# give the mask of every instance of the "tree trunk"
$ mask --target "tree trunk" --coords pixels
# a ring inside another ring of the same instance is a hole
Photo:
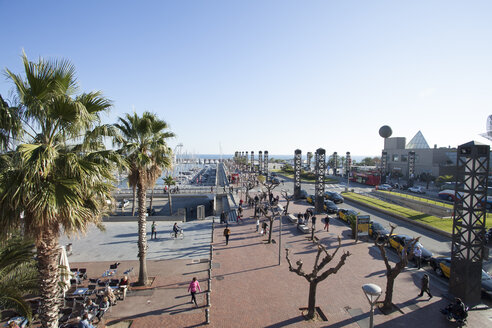
[[[135,210],[136,194],[136,185],[134,185],[133,188],[133,195],[132,210],[132,216],[135,216]]]
[[[53,231],[54,229],[47,228],[41,232],[42,235],[36,243],[38,263],[38,269],[40,276],[40,284],[39,289],[41,296],[41,301],[39,313],[40,316],[41,326],[45,328],[54,328],[58,327],[58,316],[60,292],[59,285],[59,272],[58,265],[59,247],[57,234]]]
[[[384,302],[383,303],[383,308],[387,310],[391,310],[392,308],[392,300],[394,284],[396,276],[395,277],[392,272],[388,274],[387,279],[386,289]]]
[[[145,286],[147,285],[148,280],[146,262],[146,254],[147,246],[146,233],[147,235],[146,226],[146,189],[143,185],[142,181],[139,181],[138,186],[138,206],[139,210],[138,217],[138,231],[139,235],[138,240],[138,248],[139,250],[138,254],[140,265],[139,274],[138,285]]]
[[[314,319],[316,308],[315,310],[316,302],[316,296],[317,282],[311,280],[310,284],[308,302],[308,308],[307,319]]]
[[[172,201],[171,197],[170,186],[168,186],[168,200],[170,211],[170,212],[171,217],[173,212],[172,209]]]
[[[151,197],[149,206],[150,210],[149,211],[149,216],[151,212],[152,214],[152,208],[154,193],[154,187],[152,187]]]
[[[272,234],[274,219],[272,218],[273,219],[269,219],[270,223],[269,235],[268,242],[269,243],[273,242],[272,241]]]

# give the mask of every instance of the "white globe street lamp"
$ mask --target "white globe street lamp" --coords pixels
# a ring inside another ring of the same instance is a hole
[[[362,288],[367,299],[371,306],[370,319],[370,328],[374,327],[373,319],[374,313],[374,306],[378,300],[382,293],[382,291],[380,287],[374,284],[366,284],[362,286]]]

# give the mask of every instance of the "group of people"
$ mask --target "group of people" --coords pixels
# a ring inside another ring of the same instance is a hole
[[[316,222],[317,218],[314,214],[312,210],[310,208],[306,210],[304,214],[300,213],[297,214],[297,219],[298,217],[297,224],[300,225],[308,225],[309,221],[310,218],[311,220],[312,228],[315,229]],[[324,226],[323,230],[325,230],[329,232],[330,221],[330,217],[327,215],[326,217],[322,219],[324,224]]]
[[[153,221],[151,227],[151,240],[153,239],[157,239],[157,229],[155,221]],[[178,235],[182,230],[178,225],[176,221],[173,226],[173,230],[175,237],[176,239]]]
[[[93,328],[92,322],[96,324],[100,322],[104,314],[108,311],[110,307],[117,304],[117,297],[113,291],[112,287],[107,286],[105,289],[99,304],[95,304],[92,299],[88,298],[84,304],[83,315],[82,313],[81,319],[78,324],[78,328]],[[130,284],[129,278],[126,275],[120,280],[119,285],[120,299],[124,300],[126,296],[127,289],[129,288]],[[97,322],[94,321],[97,319]]]

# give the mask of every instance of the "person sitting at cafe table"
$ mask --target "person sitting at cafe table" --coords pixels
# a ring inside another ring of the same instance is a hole
[[[98,308],[98,306],[97,305],[93,303],[92,299],[87,299],[86,303],[84,305],[84,312],[88,313],[89,314],[89,318],[91,318],[96,315]]]
[[[110,307],[110,303],[107,296],[103,296],[101,303],[99,305],[99,310],[96,316],[98,320],[98,324],[100,322],[102,317],[109,308]]]
[[[130,282],[129,281],[128,276],[125,275],[120,281],[119,284],[119,288],[120,292],[122,295],[121,299],[124,300],[126,296],[126,293],[130,286]]]
[[[112,288],[109,286],[107,286],[104,292],[104,296],[106,296],[110,302],[111,305],[116,305],[116,297],[114,293]]]
[[[88,313],[84,313],[82,316],[80,321],[79,322],[77,327],[80,328],[94,328],[94,327],[89,321],[89,317]]]

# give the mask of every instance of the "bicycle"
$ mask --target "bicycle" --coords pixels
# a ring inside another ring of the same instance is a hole
[[[180,229],[177,233],[177,235],[173,230],[170,234],[171,239],[183,239],[184,237],[184,233],[183,229]]]

